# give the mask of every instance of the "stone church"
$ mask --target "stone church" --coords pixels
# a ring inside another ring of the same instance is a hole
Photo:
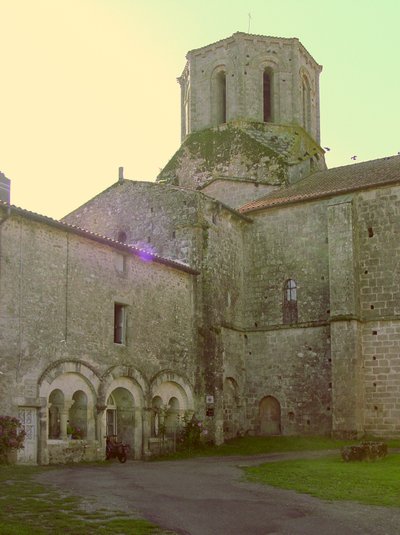
[[[9,205],[9,180],[2,175],[0,213],[0,413],[20,416],[27,432],[26,447],[19,454],[19,462],[43,464],[104,457],[104,436],[115,433],[131,445],[133,458],[140,459],[157,452],[163,439],[172,443],[185,415],[200,420],[208,439],[218,444],[237,435],[271,435],[400,436],[400,305],[399,276],[400,254],[400,155],[327,170],[320,142],[319,77],[322,69],[298,40],[239,33],[188,53],[186,66],[178,80],[181,88],[181,146],[153,183],[125,179],[121,167],[117,182],[59,221]]]

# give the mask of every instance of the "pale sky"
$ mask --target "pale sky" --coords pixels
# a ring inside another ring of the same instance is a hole
[[[400,150],[400,108],[399,104],[400,84],[400,2],[396,0],[337,0],[330,2],[314,0],[151,0],[0,0],[0,66],[1,70],[0,101],[0,169],[11,181],[11,202],[15,205],[59,219],[115,182],[118,177],[118,166],[124,166],[126,179],[153,181],[180,145],[180,92],[176,79],[184,69],[186,52],[232,35],[236,31],[248,32],[250,12],[250,33],[298,38],[323,68],[321,76],[321,145],[331,147],[327,161],[329,168],[352,163],[351,156],[357,155],[357,162],[397,154]]]

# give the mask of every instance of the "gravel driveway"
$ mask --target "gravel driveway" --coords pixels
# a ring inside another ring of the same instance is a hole
[[[53,485],[94,502],[96,506],[136,513],[166,529],[174,530],[177,534],[199,535],[400,535],[400,508],[389,508],[361,505],[348,502],[327,502],[305,495],[245,481],[241,467],[284,459],[323,456],[326,452],[302,454],[277,454],[253,457],[198,458],[178,461],[148,462],[129,461],[124,465],[117,462],[103,465],[80,465],[66,467],[43,473],[38,478],[41,483]]]

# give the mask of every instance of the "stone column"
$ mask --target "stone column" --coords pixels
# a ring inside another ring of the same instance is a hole
[[[62,408],[62,405],[53,403],[49,403],[49,410],[50,416],[48,424],[48,434],[49,438],[60,438],[60,412]]]
[[[149,439],[151,436],[151,420],[153,409],[150,407],[146,407],[142,409],[143,427],[143,454],[145,458],[151,455],[149,448]]]
[[[60,438],[63,440],[67,440],[67,429],[69,417],[69,411],[73,403],[73,399],[68,401],[64,401],[63,407],[61,408],[60,409]]]
[[[48,433],[48,410],[47,405],[39,407],[38,414],[38,463],[41,465],[45,465],[49,464],[49,454],[47,445]]]
[[[132,456],[136,459],[141,459],[143,454],[143,410],[139,407],[135,407],[134,410],[134,442],[131,446],[132,448],[131,452]]]

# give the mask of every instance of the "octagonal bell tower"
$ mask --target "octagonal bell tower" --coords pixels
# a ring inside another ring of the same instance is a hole
[[[322,68],[307,51],[297,38],[281,38],[249,34],[238,32],[230,37],[198,49],[188,52],[186,66],[178,81],[181,87],[181,136],[182,146],[160,174],[158,180],[170,182],[188,187],[202,188],[212,180],[222,179],[251,181],[276,187],[299,180],[316,168],[325,168],[324,153],[320,146],[319,77]]]
[[[246,120],[279,124],[291,124],[303,127],[315,141],[320,142],[319,91],[319,75],[322,69],[302,45],[297,38],[281,38],[235,33],[231,37],[188,53],[186,66],[178,80],[181,86],[182,141],[190,133],[235,120]]]

